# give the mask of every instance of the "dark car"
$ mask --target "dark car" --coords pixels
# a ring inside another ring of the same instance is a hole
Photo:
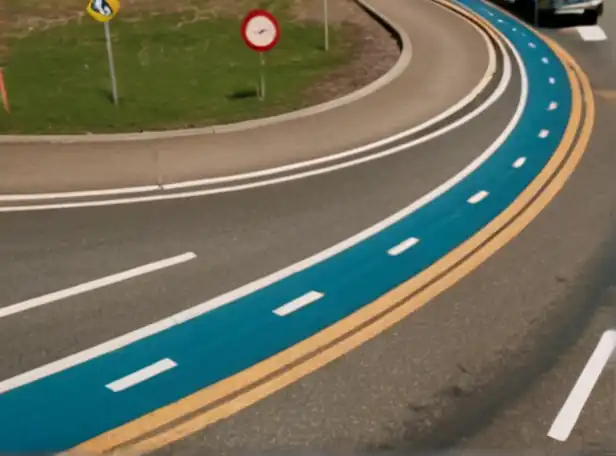
[[[562,16],[576,15],[583,19],[583,23],[593,24],[597,24],[599,17],[603,14],[604,0],[503,0],[504,2],[522,10],[529,17]]]

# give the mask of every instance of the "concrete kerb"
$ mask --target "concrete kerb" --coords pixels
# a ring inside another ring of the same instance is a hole
[[[275,116],[251,120],[230,124],[188,129],[130,133],[60,135],[0,135],[0,144],[22,143],[45,143],[52,144],[139,141],[184,137],[244,131],[250,129],[276,124],[317,114],[349,104],[367,96],[387,85],[400,76],[410,63],[412,58],[412,46],[408,34],[394,21],[371,6],[364,0],[354,0],[360,7],[391,34],[395,39],[401,51],[398,59],[391,69],[371,83],[357,90],[339,98],[302,109]]]

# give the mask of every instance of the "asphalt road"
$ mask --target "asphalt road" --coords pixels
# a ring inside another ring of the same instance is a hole
[[[122,206],[61,211],[0,214],[0,238],[8,240],[0,246],[0,255],[9,266],[0,271],[2,302],[5,306],[134,267],[190,251],[198,255],[197,259],[185,264],[5,318],[0,320],[0,375],[5,378],[134,329],[242,285],[330,246],[373,224],[432,189],[461,169],[490,144],[512,117],[520,81],[515,81],[499,101],[486,113],[491,119],[489,125],[479,118],[452,133],[410,150],[371,163],[300,181],[204,198]]]
[[[537,343],[527,347],[527,366],[519,371],[519,385],[500,402],[498,409],[483,426],[466,435],[458,444],[466,448],[536,449],[544,451],[581,451],[587,454],[613,454],[616,450],[614,427],[616,420],[616,372],[608,365],[593,390],[570,436],[563,443],[549,438],[547,433],[598,343],[603,332],[614,327],[616,307],[615,285],[616,252],[616,190],[612,173],[615,163],[613,141],[613,130],[616,107],[614,93],[616,86],[616,12],[609,3],[599,24],[606,36],[606,40],[586,42],[575,28],[545,30],[569,49],[588,74],[595,89],[598,119],[588,155],[561,195],[541,217],[540,221],[530,227],[526,236],[526,244],[531,246],[535,239],[544,239],[543,247],[536,246],[536,254],[542,257],[542,269],[553,271],[552,292],[532,296],[532,305],[540,305],[548,298],[555,317],[552,322],[536,325],[545,327],[537,338]],[[553,260],[554,252],[559,252],[560,266]],[[554,220],[564,229],[554,231]],[[521,247],[524,238],[516,242]]]
[[[608,101],[598,100],[599,120],[589,154],[560,197],[526,231],[471,276],[386,333],[325,368],[227,420],[161,451],[167,454],[228,454],[237,451],[319,449],[334,451],[382,448],[439,447],[451,445],[488,446],[491,441],[502,447],[531,435],[534,448],[548,442],[539,426],[524,426],[525,418],[498,417],[490,428],[484,425],[498,411],[506,409],[515,392],[527,389],[550,360],[563,349],[564,340],[575,341],[608,286],[613,260],[609,258],[613,213],[609,139],[613,111]],[[0,271],[3,301],[6,305],[149,262],[187,252],[196,252],[197,258],[185,264],[0,319],[0,376],[4,379],[144,325],[276,270],[333,244],[386,217],[449,178],[489,146],[510,120],[519,95],[520,82],[517,76],[500,101],[480,117],[452,133],[402,153],[362,166],[300,181],[212,197],[129,206],[0,215],[1,239],[0,255],[9,266]],[[575,370],[575,360],[566,363],[568,377],[549,371],[562,382],[548,382],[548,392],[529,392],[542,400],[539,416],[548,423],[555,406],[544,405],[546,397],[562,398]],[[442,404],[456,400],[478,410],[466,421],[461,417],[436,429]],[[605,63],[582,48],[580,61],[593,79],[603,77]],[[573,48],[597,44],[567,42]],[[534,400],[522,396],[519,408]],[[527,381],[521,387],[514,374]]]
[[[615,306],[616,188],[613,183],[614,155],[611,143],[616,108],[612,92],[616,87],[616,80],[611,78],[615,64],[616,13],[609,6],[601,23],[609,39],[601,42],[584,42],[576,29],[545,31],[563,44],[586,70],[597,93],[597,121],[589,151],[564,190],[527,229],[468,278],[389,331],[317,373],[253,407],[182,442],[160,451],[161,454],[207,454],[247,454],[256,450],[285,450],[284,455],[319,450],[324,454],[348,454],[344,451],[381,450],[388,454],[408,454],[410,450],[503,450],[542,454],[577,451],[587,454],[614,453],[616,446],[613,432],[616,415],[614,376],[610,370],[600,378],[570,438],[564,443],[549,438],[546,434],[605,329],[613,327]],[[447,404],[457,404],[457,414],[442,416]]]

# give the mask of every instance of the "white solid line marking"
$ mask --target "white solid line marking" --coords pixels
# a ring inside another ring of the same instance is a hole
[[[544,57],[541,59],[544,64],[548,64],[549,63],[549,59],[546,57]]]
[[[441,113],[409,129],[377,141],[342,152],[322,157],[261,170],[216,177],[184,181],[156,186],[84,191],[80,192],[25,194],[0,194],[0,202],[29,201],[56,199],[67,199],[73,197],[92,197],[136,193],[177,190],[232,183],[244,180],[251,180],[257,178],[266,178],[277,174],[286,173],[355,156],[397,141],[426,129],[465,107],[481,94],[493,78],[497,63],[496,52],[485,32],[477,28],[485,41],[489,57],[488,65],[482,78],[472,91]],[[251,188],[261,186],[256,183],[246,187],[199,190],[182,194],[166,195],[164,199],[157,196],[146,196],[104,201],[91,204],[87,202],[51,204],[38,209],[60,209],[74,207],[90,207],[119,204],[126,204],[167,199],[183,198]],[[414,146],[446,133],[450,130],[444,128],[434,133],[407,143],[405,148]],[[497,99],[483,103],[476,111],[476,115],[468,117],[467,121],[477,116],[494,103]],[[505,71],[500,81],[511,78],[510,70],[511,62],[507,60]],[[315,175],[307,172],[299,174],[288,180],[299,179]],[[271,179],[261,185],[277,184],[281,180]],[[498,42],[501,54],[507,54],[502,43]],[[325,172],[334,171],[341,168],[331,165]],[[390,151],[394,153],[403,148],[397,147]],[[386,155],[376,154],[374,158],[380,158]],[[5,211],[12,212],[9,206]],[[461,121],[456,126],[466,123]],[[357,161],[350,164],[364,163]]]
[[[274,310],[273,313],[279,316],[286,316],[316,301],[322,298],[324,294],[315,291],[311,291],[297,298]]]
[[[373,154],[338,164],[277,178],[272,178],[262,181],[225,187],[188,191],[179,193],[83,202],[70,202],[66,203],[0,207],[0,212],[15,212],[92,207],[160,201],[196,197],[251,189],[300,179],[323,174],[365,163],[398,153],[445,134],[479,116],[499,99],[507,88],[512,76],[512,66],[504,45],[499,40],[497,44],[502,54],[506,56],[503,72],[497,88],[487,100],[475,110],[438,130],[410,142]],[[485,33],[479,29],[487,45],[489,54],[489,64],[483,78],[471,92],[450,108],[419,126],[372,144],[318,159],[310,160],[265,170],[216,178],[181,182],[173,184],[163,185],[163,190],[178,190],[182,188],[266,176],[279,173],[292,171],[301,168],[353,156],[378,145],[388,144],[405,136],[424,129],[458,111],[475,99],[485,88],[492,79],[496,62],[495,50],[489,44],[489,39]],[[519,54],[515,54],[516,63],[522,65]],[[515,49],[510,42],[506,41],[507,48]],[[30,199],[37,200],[37,194],[31,194]],[[0,194],[0,201],[4,198]]]
[[[118,392],[125,390],[133,386],[171,369],[178,365],[168,357],[119,379],[112,382],[106,385],[106,388],[110,389],[111,391]]]
[[[555,84],[556,81],[554,77],[549,77],[548,81],[549,81],[550,84]]]
[[[2,318],[54,302],[97,289],[114,284],[142,275],[186,262],[195,258],[196,254],[192,252],[188,252],[177,256],[154,262],[121,272],[61,290],[51,293],[33,298],[14,304],[0,308],[0,318]]]
[[[481,190],[472,196],[466,201],[471,204],[475,204],[481,201],[486,198],[489,194],[486,190]]]
[[[548,110],[548,111],[552,111],[558,108],[558,103],[553,101],[549,103]]]
[[[392,256],[395,256],[400,254],[417,244],[420,240],[414,237],[412,237],[408,239],[395,246],[388,250],[388,254]]]
[[[543,139],[549,136],[549,130],[545,129],[543,129],[539,132],[538,137],[542,139]]]
[[[601,373],[610,359],[616,347],[616,330],[609,330],[604,333],[569,395],[554,421],[547,435],[555,440],[564,441],[568,438],[580,415],[585,404]]]
[[[536,44],[532,42],[529,42],[529,47],[534,48],[536,48]]]
[[[581,26],[576,28],[581,37],[585,41],[602,41],[607,40],[607,36],[604,30],[598,25],[592,26]]]
[[[524,165],[526,161],[526,157],[519,157],[519,158],[515,160],[512,166],[515,168],[519,168],[523,166]]]
[[[34,199],[41,200],[66,199],[73,198],[78,198],[97,197],[119,195],[143,193],[148,193],[160,190],[160,187],[156,185],[146,186],[128,187],[97,190],[72,191],[53,193],[29,194],[10,194],[0,195],[0,202],[8,202],[29,201]]]
[[[513,54],[521,75],[521,87],[519,100],[513,116],[505,128],[488,148],[467,166],[445,182],[420,198],[387,218],[341,242],[294,264],[261,278],[166,318],[97,345],[6,379],[0,382],[0,394],[66,370],[122,348],[217,309],[324,261],[358,244],[402,220],[453,188],[476,170],[496,153],[519,123],[527,103],[529,87],[528,74],[519,52],[510,41],[506,40],[506,44]],[[511,61],[506,57],[503,76],[497,89],[487,101],[484,109],[476,111],[444,128],[451,129],[476,117],[500,98],[508,86],[511,79],[512,70]],[[499,42],[503,55],[507,55],[503,45]]]

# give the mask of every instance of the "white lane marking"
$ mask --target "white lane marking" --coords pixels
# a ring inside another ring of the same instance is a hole
[[[8,194],[0,195],[0,202],[8,202],[29,201],[34,199],[39,200],[48,200],[74,198],[82,198],[107,196],[122,195],[140,193],[147,193],[160,190],[160,187],[156,185],[147,185],[149,186],[144,186],[117,188],[98,190],[72,191],[52,193],[28,194]]]
[[[503,23],[504,22],[503,19],[497,19],[498,24],[499,23]]]
[[[481,190],[469,198],[468,198],[467,202],[470,204],[476,204],[486,198],[489,194],[486,190]]]
[[[196,254],[192,252],[188,252],[180,255],[154,262],[97,279],[68,288],[33,298],[0,308],[0,318],[2,318],[71,297],[91,291],[127,280],[149,273],[183,263],[196,258]]]
[[[505,42],[513,54],[520,70],[521,82],[520,98],[513,116],[506,127],[488,148],[457,174],[424,196],[380,222],[335,245],[299,262],[226,293],[218,296],[181,312],[100,344],[4,380],[0,382],[0,394],[74,367],[90,360],[117,350],[212,311],[244,297],[331,258],[388,228],[436,199],[458,184],[482,165],[500,148],[518,124],[528,100],[528,78],[526,69],[519,53],[510,41],[505,38]],[[505,58],[505,75],[501,82],[505,84],[498,87],[498,99],[509,82],[511,75],[511,62]]]
[[[607,36],[604,30],[598,25],[592,26],[581,26],[576,28],[581,37],[585,41],[602,41],[607,40]]]
[[[512,30],[513,32],[517,32],[517,28],[515,27],[513,27]]]
[[[519,158],[515,160],[512,166],[515,168],[520,168],[524,165],[526,161],[526,157],[519,157]]]
[[[529,47],[534,48],[536,48],[536,44],[532,42],[529,42]]]
[[[273,313],[281,317],[286,316],[322,298],[324,294],[315,291],[311,291],[293,300],[274,310]]]
[[[554,77],[549,77],[548,82],[549,80],[549,83],[553,85],[553,83],[554,85],[556,81]]]
[[[542,139],[549,137],[549,130],[545,129],[543,129],[539,132],[538,137]]]
[[[171,194],[108,200],[51,204],[43,205],[11,206],[0,207],[0,213],[76,208],[94,207],[170,200],[226,193],[257,188],[324,174],[365,163],[395,154],[443,135],[471,121],[480,115],[497,101],[506,90],[512,75],[512,64],[501,42],[497,43],[505,57],[502,77],[495,91],[478,108],[455,121],[429,134],[409,142],[378,153],[322,168],[282,177],[233,186]],[[521,63],[521,58],[516,57],[516,61]],[[506,41],[507,45],[512,48],[510,42]]]
[[[552,111],[558,108],[558,103],[553,101],[549,103],[548,110],[548,111]]]
[[[388,250],[388,254],[392,256],[396,256],[402,253],[415,245],[419,242],[419,238],[412,237],[404,241],[393,247]]]
[[[544,57],[540,60],[542,60],[542,63],[547,64],[549,63],[549,59],[546,57]]]
[[[145,381],[177,366],[175,362],[168,357],[157,362],[110,383],[105,386],[113,392],[120,392]]]
[[[10,202],[61,199],[84,197],[99,197],[117,194],[144,193],[162,190],[166,191],[230,183],[245,180],[250,180],[293,171],[351,157],[381,147],[422,131],[459,111],[472,102],[487,86],[492,79],[497,65],[496,52],[485,32],[480,28],[475,26],[482,36],[488,50],[488,66],[482,78],[474,89],[466,95],[455,104],[436,116],[416,126],[384,139],[346,151],[327,156],[262,170],[217,177],[200,179],[156,186],[132,187],[116,189],[80,191],[76,192],[28,194],[10,194],[0,195],[0,202]],[[189,194],[169,195],[172,199],[185,197],[206,195],[212,193],[200,193],[193,195]],[[123,204],[144,201],[156,201],[147,197],[133,199]],[[411,141],[406,147],[410,147],[420,144],[426,141]],[[107,200],[102,205],[114,205],[114,200]],[[431,139],[448,132],[444,131],[436,135],[427,135]],[[484,108],[480,107],[477,111],[482,112],[494,103],[490,103]],[[498,45],[502,53],[506,56],[503,46],[499,41]],[[63,204],[52,208],[68,208]],[[309,176],[299,174],[297,179]],[[84,204],[70,207],[88,207]],[[339,168],[332,167],[329,171],[334,171]],[[266,181],[264,185],[275,183]]]
[[[603,333],[597,346],[588,361],[586,365],[554,421],[547,435],[556,440],[563,441],[567,440],[581,413],[583,408],[591,393],[599,377],[612,355],[616,346],[616,330],[609,330]]]

